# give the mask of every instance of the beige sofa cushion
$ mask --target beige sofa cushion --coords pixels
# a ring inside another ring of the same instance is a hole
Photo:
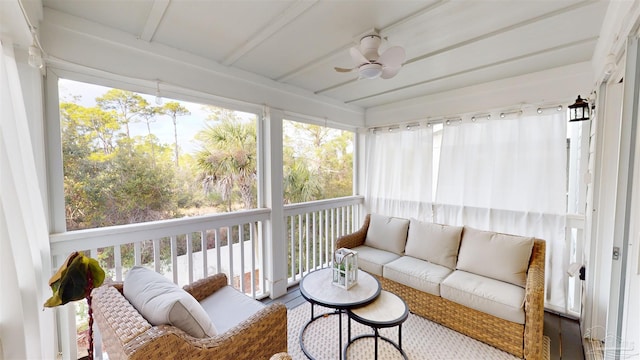
[[[154,271],[137,265],[128,272],[123,285],[123,294],[142,316],[153,325],[172,325],[182,330],[193,337],[201,338],[214,336],[218,333],[206,312],[193,296],[182,289],[165,277]]]
[[[407,238],[407,233],[409,225],[409,220],[407,219],[392,217],[376,214],[370,214],[370,222],[364,244],[371,247],[392,252],[401,256],[404,252]]]
[[[465,226],[458,256],[457,269],[503,281],[523,287],[526,283],[526,274],[534,242],[534,238],[510,235],[478,230]]]
[[[404,256],[387,264],[383,268],[383,277],[390,280],[433,295],[440,296],[440,283],[453,271],[446,267],[409,256]]]
[[[239,291],[230,286],[226,286],[219,289],[201,301],[200,303],[204,310],[212,321],[218,333],[225,333],[265,307],[262,303],[245,295]]]
[[[524,306],[525,294],[525,289],[518,286],[467,272],[456,270],[443,281],[440,287],[440,292],[442,297],[470,308],[498,317],[502,319],[520,324],[524,324],[525,318]]]
[[[412,218],[410,222],[405,250],[405,254],[410,256],[444,266],[452,270],[456,268],[457,258],[463,227],[437,224],[427,222],[423,222]]]
[[[378,249],[364,245],[353,248],[353,250],[358,252],[358,267],[362,270],[375,275],[382,276],[383,274],[383,266],[388,263],[399,258],[400,256],[394,253],[387,251]]]

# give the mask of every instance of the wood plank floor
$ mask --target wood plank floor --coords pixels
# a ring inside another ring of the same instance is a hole
[[[551,342],[550,360],[581,360],[585,359],[581,338],[579,323],[575,320],[549,312],[545,312],[544,323],[544,334],[550,338]],[[301,295],[298,286],[294,286],[289,289],[287,294],[277,299],[265,299],[262,303],[280,302],[285,304],[289,310],[307,302]]]

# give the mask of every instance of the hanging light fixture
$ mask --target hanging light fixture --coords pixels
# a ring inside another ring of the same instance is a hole
[[[34,42],[28,49],[28,64],[32,67],[39,69],[42,69],[44,66],[43,58],[42,57],[42,53],[38,47],[36,46],[35,41]]]
[[[157,105],[161,105],[163,104],[163,100],[161,96],[160,89],[160,81],[157,81],[157,87],[156,91],[155,102]]]
[[[574,104],[568,106],[569,110],[569,122],[589,120],[589,103],[583,99],[579,94]]]

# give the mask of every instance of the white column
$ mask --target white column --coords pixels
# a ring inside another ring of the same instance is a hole
[[[263,143],[261,147],[264,155],[264,194],[265,206],[271,208],[271,218],[267,221],[265,235],[265,243],[266,261],[265,265],[266,277],[270,290],[270,298],[277,298],[287,293],[287,255],[283,203],[283,119],[284,115],[282,111],[266,107],[263,119],[264,126]]]

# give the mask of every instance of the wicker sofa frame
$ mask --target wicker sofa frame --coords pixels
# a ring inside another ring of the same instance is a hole
[[[388,279],[375,275],[385,290],[395,293],[404,299],[411,312],[519,357],[529,360],[542,360],[543,352],[544,292],[545,245],[543,240],[535,239],[527,273],[524,308],[525,312],[525,325],[517,324],[464,306],[441,297],[426,293]],[[336,248],[353,248],[364,244],[371,216],[367,215],[361,228],[353,233],[339,238],[336,242]]]
[[[269,359],[273,354],[287,352],[287,309],[283,303],[272,303],[228,331],[210,338],[194,338],[176,327],[168,325],[152,326],[129,302],[122,294],[122,282],[114,282],[95,289],[92,293],[92,305],[95,320],[99,328],[103,342],[110,359],[221,359]],[[219,289],[228,284],[226,274],[217,274],[183,287],[199,302]]]

